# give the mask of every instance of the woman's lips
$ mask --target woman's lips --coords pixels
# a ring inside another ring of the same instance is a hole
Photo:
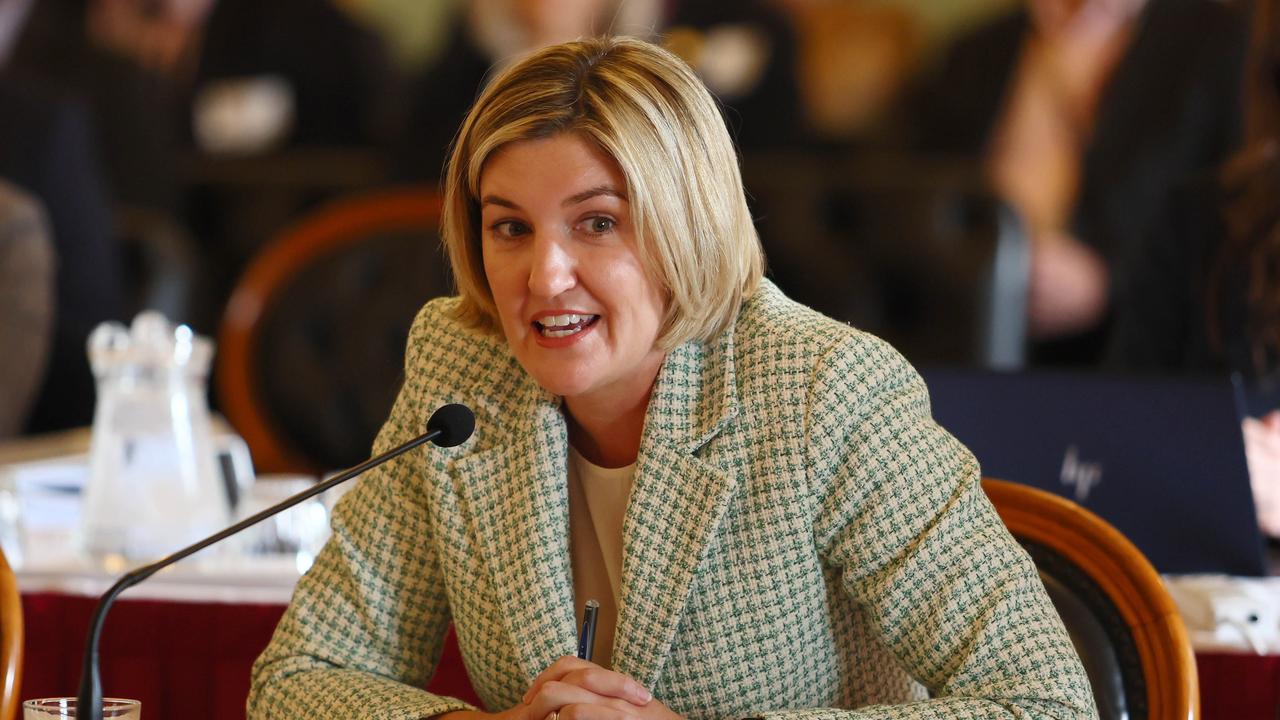
[[[593,325],[599,319],[599,315],[576,313],[565,313],[561,314],[546,315],[531,323],[541,337],[551,339],[559,339],[577,335]]]

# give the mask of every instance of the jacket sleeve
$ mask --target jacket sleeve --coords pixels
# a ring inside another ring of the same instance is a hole
[[[811,482],[817,498],[815,537],[822,557],[840,570],[843,588],[867,610],[885,643],[910,674],[926,687],[932,699],[899,706],[873,706],[854,711],[812,710],[789,713],[813,720],[820,718],[1096,718],[1096,711],[1088,679],[1030,558],[1007,531],[982,490],[978,466],[971,453],[932,420],[925,384],[903,358],[881,341],[865,335],[829,351],[816,372],[806,424]]]
[[[369,472],[337,503],[332,520],[332,536],[309,571],[298,583],[291,602],[266,650],[254,665],[247,715],[250,719],[416,719],[472,707],[459,700],[434,695],[422,690],[434,671],[451,618],[421,484],[441,461],[436,447],[412,451]],[[374,445],[377,453],[416,436],[427,418],[425,395],[412,367],[406,368],[408,379]],[[411,348],[422,341],[422,317],[409,340]]]

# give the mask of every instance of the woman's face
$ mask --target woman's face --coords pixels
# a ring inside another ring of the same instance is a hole
[[[547,138],[509,143],[487,159],[480,178],[481,226],[483,265],[507,342],[524,369],[544,388],[569,400],[590,399],[630,403],[647,396],[664,356],[655,346],[665,307],[663,291],[646,275],[638,256],[624,176],[614,160],[579,134],[566,133]]]

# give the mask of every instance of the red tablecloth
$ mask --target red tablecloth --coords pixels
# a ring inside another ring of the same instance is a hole
[[[104,694],[142,700],[146,720],[231,720],[243,718],[252,662],[267,644],[284,608],[278,605],[254,605],[136,600],[117,600],[107,618],[99,647]],[[77,695],[85,636],[97,598],[47,593],[23,594],[26,635],[22,698]],[[428,688],[479,704],[464,671],[454,637],[450,632],[441,666]]]
[[[1196,657],[1201,694],[1202,720],[1275,720],[1280,717],[1280,655],[1263,656],[1248,654],[1198,653]]]
[[[251,664],[267,643],[283,610],[283,606],[135,600],[118,600],[108,617],[100,647],[103,689],[109,695],[141,699],[147,720],[232,720],[243,717]],[[84,637],[97,599],[51,593],[33,593],[22,596],[27,632],[22,698],[75,695],[78,689]],[[1198,656],[1203,720],[1275,720],[1280,714],[1280,656],[1202,654]],[[467,679],[452,632],[440,668],[429,689],[479,703]]]

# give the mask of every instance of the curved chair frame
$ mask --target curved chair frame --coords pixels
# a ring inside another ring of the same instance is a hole
[[[1,550],[0,552],[0,720],[12,720],[18,718],[20,709],[20,695],[25,635],[21,599],[15,574]]]
[[[254,376],[255,328],[270,305],[277,288],[316,257],[362,240],[370,233],[438,226],[443,201],[434,187],[406,187],[338,200],[325,206],[279,234],[250,265],[229,299],[219,333],[219,351],[217,355],[218,398],[224,414],[249,445],[255,466],[261,472],[312,471],[321,470],[292,448],[270,418],[261,412],[261,392]]]
[[[1013,536],[1052,549],[1086,573],[1115,605],[1133,637],[1146,681],[1149,718],[1199,718],[1199,696],[1195,659],[1181,616],[1160,577],[1140,551],[1120,532],[1093,513],[1068,500],[1030,486],[984,478],[983,488]]]

